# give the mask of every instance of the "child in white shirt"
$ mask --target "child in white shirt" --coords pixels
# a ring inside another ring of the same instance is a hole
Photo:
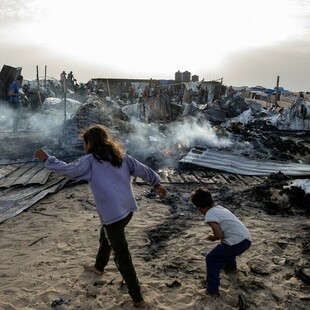
[[[219,205],[215,205],[215,203],[210,192],[201,188],[200,188],[191,194],[191,201],[205,217],[205,222],[212,228],[213,234],[208,234],[207,239],[213,242],[221,239],[221,243],[219,244],[206,255],[207,287],[206,294],[213,296],[219,296],[219,290],[220,280],[219,275],[221,269],[232,271],[237,271],[236,256],[238,256],[250,248],[252,239],[248,230],[240,220],[232,213],[227,209]]]

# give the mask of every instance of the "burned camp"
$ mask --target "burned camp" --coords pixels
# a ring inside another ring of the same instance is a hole
[[[12,264],[20,265],[22,278],[31,277],[30,286],[44,289],[24,288],[35,291],[33,305],[24,304],[22,309],[42,309],[56,301],[61,303],[67,309],[131,309],[121,275],[115,273],[116,268],[109,265],[101,281],[94,274],[90,281],[80,267],[79,257],[86,261],[96,250],[97,233],[100,229],[95,202],[85,181],[78,181],[62,177],[50,171],[33,155],[37,149],[41,149],[67,163],[75,161],[86,153],[81,133],[94,124],[103,124],[127,153],[155,171],[169,192],[168,197],[159,197],[148,183],[139,178],[132,178],[131,184],[140,210],[130,224],[129,241],[142,278],[142,291],[148,295],[154,309],[205,309],[205,295],[197,291],[205,279],[204,268],[205,262],[201,252],[205,246],[205,227],[201,226],[201,218],[189,198],[192,191],[200,187],[207,188],[218,203],[226,206],[246,223],[253,237],[253,247],[242,256],[238,276],[222,272],[224,309],[306,309],[309,302],[309,274],[310,128],[310,95],[283,91],[279,100],[278,92],[256,87],[228,87],[222,79],[211,81],[181,81],[171,80],[94,78],[85,83],[72,82],[64,87],[59,80],[46,78],[23,82],[24,99],[16,133],[12,133],[12,111],[5,97],[10,83],[21,73],[21,69],[4,66],[0,74],[1,90],[0,117],[0,229],[4,241],[15,234],[17,228],[23,237],[14,239],[16,253],[2,240],[0,245],[6,255],[12,257]],[[174,308],[169,300],[173,300],[176,291],[189,300],[187,307]],[[23,261],[21,248],[26,244],[35,256]],[[6,296],[14,292],[7,281],[2,298],[9,306]],[[157,307],[157,296],[163,299],[167,307]],[[221,306],[221,301],[215,300],[213,310]],[[117,304],[115,308],[108,307],[111,299]],[[6,280],[6,270],[2,268],[1,277]],[[259,292],[264,298],[254,298]],[[224,290],[233,292],[225,296]],[[30,227],[39,227],[32,232]],[[18,309],[8,306],[4,309]]]

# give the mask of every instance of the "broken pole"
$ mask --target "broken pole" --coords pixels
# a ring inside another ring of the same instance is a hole
[[[38,65],[36,65],[37,77],[37,90],[38,98],[40,106],[41,109],[42,105],[42,104],[40,92],[39,76],[39,72]]]
[[[221,89],[223,82],[223,78],[220,78],[220,82],[219,93],[219,100],[221,97]]]
[[[64,102],[64,145],[68,144],[67,143],[67,132],[66,115],[66,96],[67,86],[67,82],[66,77],[63,82],[63,90],[64,94],[63,98]]]
[[[274,101],[275,105],[276,108],[280,106],[277,104],[278,99],[278,95],[279,81],[279,76],[277,76],[276,88],[275,93],[275,103]]]
[[[110,100],[112,100],[110,92],[109,82],[107,78],[107,85],[108,91],[108,95],[110,98]]]
[[[46,81],[47,69],[47,65],[45,65],[45,70],[44,81],[44,85],[46,88]]]

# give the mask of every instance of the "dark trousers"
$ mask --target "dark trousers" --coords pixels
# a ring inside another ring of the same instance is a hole
[[[127,217],[115,223],[108,225],[104,225],[101,227],[100,238],[99,240],[100,244],[96,259],[95,268],[101,271],[103,271],[109,260],[111,249],[113,249],[114,253],[114,259],[115,263],[123,278],[128,288],[128,292],[132,298],[134,302],[140,302],[143,298],[141,292],[140,286],[132,261],[131,255],[128,248],[128,245],[125,234],[125,227],[130,221],[132,217],[133,213],[131,212]]]
[[[207,254],[206,259],[207,281],[207,291],[212,294],[218,294],[219,292],[220,279],[219,275],[221,269],[237,270],[236,260],[236,256],[240,255],[248,249],[251,245],[251,241],[247,240],[243,240],[243,241],[235,245],[230,246],[224,243],[219,244],[212,250]]]
[[[13,133],[16,133],[18,128],[19,121],[21,116],[21,104],[19,103],[11,103],[11,107],[13,116],[13,122],[12,126],[13,130]]]

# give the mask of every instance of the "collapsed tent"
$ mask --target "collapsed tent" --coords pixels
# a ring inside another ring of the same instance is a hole
[[[310,101],[304,99],[298,98],[289,109],[284,109],[281,113],[274,116],[266,119],[266,123],[276,127],[280,130],[310,130]]]

